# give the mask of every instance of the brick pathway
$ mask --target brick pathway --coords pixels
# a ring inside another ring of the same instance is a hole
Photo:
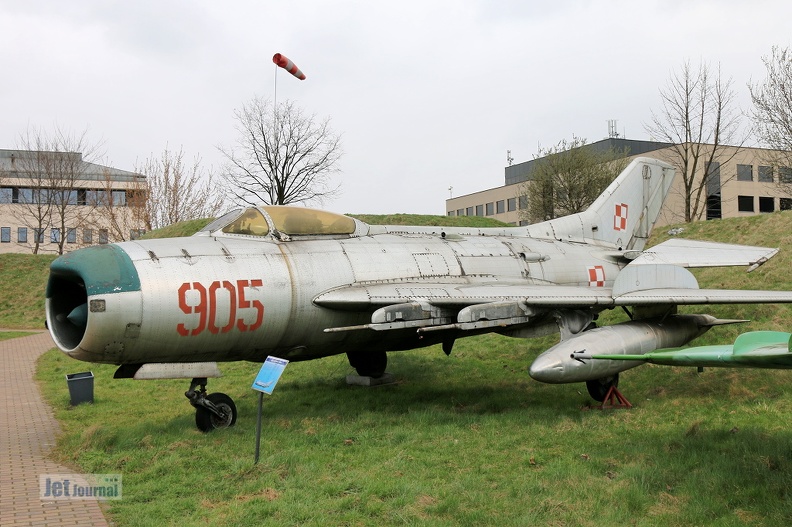
[[[54,445],[59,428],[50,408],[43,400],[33,379],[36,358],[55,345],[47,332],[26,337],[0,341],[0,523],[3,527],[20,526],[64,526],[68,525],[91,526],[108,526],[97,500],[42,501],[39,496],[39,474],[64,474],[78,472],[48,460],[47,456]],[[64,377],[64,390],[68,386]]]

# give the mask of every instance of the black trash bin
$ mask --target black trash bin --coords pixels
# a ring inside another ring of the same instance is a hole
[[[94,375],[91,371],[71,374],[67,374],[66,376],[70,397],[70,405],[75,406],[84,402],[94,403],[94,399],[93,395],[94,389]]]

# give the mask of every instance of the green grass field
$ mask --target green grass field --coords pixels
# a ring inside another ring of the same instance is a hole
[[[238,403],[239,419],[235,427],[204,435],[195,429],[193,410],[183,395],[189,381],[139,381],[111,379],[115,367],[79,363],[54,350],[40,359],[38,379],[63,428],[54,457],[82,472],[123,474],[123,499],[109,504],[109,518],[118,526],[171,525],[558,525],[783,525],[792,522],[792,433],[788,424],[792,403],[790,371],[708,369],[700,375],[691,369],[644,366],[622,374],[620,389],[635,405],[632,410],[591,410],[584,385],[546,385],[531,381],[526,372],[532,360],[556,339],[520,340],[490,335],[459,340],[449,358],[437,347],[390,354],[389,369],[399,381],[391,386],[368,388],[346,386],[344,376],[352,371],[343,356],[289,365],[273,395],[265,398],[261,462],[253,465],[257,395],[250,387],[260,364],[223,364],[224,378],[210,380],[210,390],[228,393]],[[684,237],[782,247],[782,253],[752,274],[736,268],[695,271],[702,287],[792,289],[790,245],[792,213],[778,213],[739,220],[728,220],[685,226]],[[752,318],[751,324],[715,328],[696,343],[730,342],[737,333],[754,329],[790,329],[792,318],[789,306],[695,306],[683,310],[731,318]],[[64,374],[91,369],[95,376],[95,404],[70,408]],[[619,310],[603,316],[605,323],[627,319]],[[662,228],[653,239],[653,244],[667,236]]]

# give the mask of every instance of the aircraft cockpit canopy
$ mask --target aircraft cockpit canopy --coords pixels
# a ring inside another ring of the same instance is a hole
[[[274,226],[279,232],[291,235],[334,235],[353,234],[356,229],[355,221],[350,217],[335,213],[321,210],[300,207],[284,206],[266,206],[262,207],[272,220]]]
[[[278,233],[290,235],[346,235],[353,234],[356,230],[356,222],[350,217],[322,210],[290,206],[262,206],[261,208],[253,207],[248,208],[243,211],[236,211],[236,217],[230,214],[223,217],[228,223],[221,229],[223,233],[262,236],[269,234],[271,224]],[[269,223],[265,217],[269,215]]]
[[[229,234],[240,234],[260,236],[266,236],[269,232],[269,226],[263,214],[255,206],[247,209],[231,223],[222,228],[222,232]]]

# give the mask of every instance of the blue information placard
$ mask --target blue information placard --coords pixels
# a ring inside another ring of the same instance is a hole
[[[289,361],[275,357],[267,357],[253,383],[252,389],[268,394],[272,394],[273,390]]]

